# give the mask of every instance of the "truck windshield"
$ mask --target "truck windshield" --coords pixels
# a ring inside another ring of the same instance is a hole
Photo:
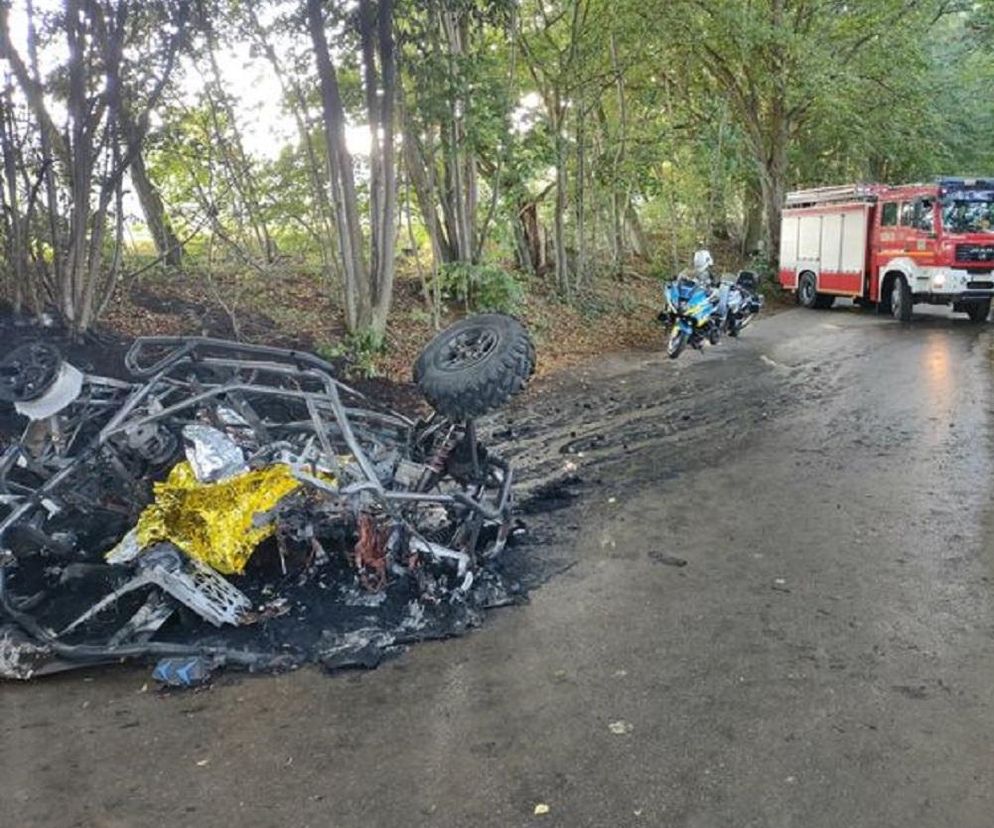
[[[942,211],[943,225],[946,231],[952,233],[994,233],[994,191],[948,193],[942,200]]]

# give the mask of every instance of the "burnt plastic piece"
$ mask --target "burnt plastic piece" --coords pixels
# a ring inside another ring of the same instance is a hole
[[[61,354],[54,346],[41,342],[33,342],[21,345],[0,359],[0,400],[8,402],[28,402],[36,400],[41,397],[50,389],[57,379],[62,362]]]

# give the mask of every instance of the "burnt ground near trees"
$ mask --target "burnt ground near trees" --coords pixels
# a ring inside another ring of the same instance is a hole
[[[512,528],[505,553],[479,567],[471,590],[452,602],[423,594],[422,579],[389,577],[389,587],[372,590],[347,555],[340,560],[334,556],[318,569],[286,564],[284,547],[271,538],[262,542],[254,553],[244,574],[232,580],[255,607],[270,606],[275,595],[280,608],[273,621],[262,620],[240,627],[215,630],[184,607],[156,635],[157,642],[272,654],[272,672],[315,658],[330,669],[346,666],[373,666],[413,642],[460,635],[483,622],[483,610],[527,601],[527,592],[570,564],[569,557],[535,556],[528,552],[534,542],[521,519]],[[80,508],[58,524],[78,539],[78,550],[65,559],[39,554],[24,556],[8,578],[8,586],[21,595],[45,596],[31,614],[44,630],[61,630],[122,583],[122,572],[101,565],[100,551],[117,543],[130,523],[117,517],[109,524],[104,510]],[[11,349],[30,341],[55,346],[69,362],[86,373],[136,381],[126,369],[124,356],[131,343],[118,335],[92,333],[75,339],[48,320],[32,320],[8,314],[0,320],[0,334]],[[395,407],[415,418],[424,405],[409,405],[415,388],[381,379],[363,381],[362,392],[377,405]],[[112,636],[122,620],[142,606],[143,594],[119,597],[114,610],[88,624],[88,640],[99,641]],[[10,403],[0,404],[0,447],[17,439],[28,421],[16,414]],[[523,510],[532,514],[551,508],[542,492],[535,494]],[[95,570],[89,575],[67,575],[74,567]],[[142,483],[145,489],[164,475],[162,470]],[[104,496],[111,503],[121,494],[109,488]],[[338,534],[350,532],[344,517]]]

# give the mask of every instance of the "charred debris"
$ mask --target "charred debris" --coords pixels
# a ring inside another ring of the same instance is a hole
[[[0,677],[22,679],[84,665],[139,659],[157,661],[155,677],[172,684],[195,684],[224,664],[252,670],[280,670],[315,661],[329,667],[376,664],[385,653],[411,640],[454,635],[477,623],[482,609],[516,601],[516,585],[500,571],[500,558],[513,526],[512,468],[478,442],[474,419],[497,408],[525,387],[534,367],[535,349],[519,321],[490,313],[465,319],[442,332],[426,347],[414,366],[414,378],[435,411],[416,421],[377,403],[336,378],[333,366],[310,353],[203,338],[151,337],[136,340],[124,358],[130,381],[84,374],[43,341],[24,344],[0,358],[0,396],[28,421],[23,433],[0,457]]]

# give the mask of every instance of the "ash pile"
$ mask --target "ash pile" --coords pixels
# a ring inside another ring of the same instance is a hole
[[[500,407],[527,385],[536,353],[526,330],[512,317],[488,313],[463,320],[434,337],[414,365],[414,378],[434,413],[416,420],[391,410],[336,379],[333,366],[310,353],[203,338],[151,337],[136,340],[124,358],[130,381],[84,374],[43,341],[22,345],[0,359],[0,396],[28,421],[22,435],[7,447],[0,460],[0,677],[23,679],[80,666],[138,659],[156,663],[154,675],[168,684],[197,684],[223,664],[251,670],[283,670],[312,661],[326,666],[371,665],[409,641],[456,635],[479,623],[482,610],[520,600],[520,588],[501,568],[502,553],[513,530],[512,468],[478,442],[475,419]]]

